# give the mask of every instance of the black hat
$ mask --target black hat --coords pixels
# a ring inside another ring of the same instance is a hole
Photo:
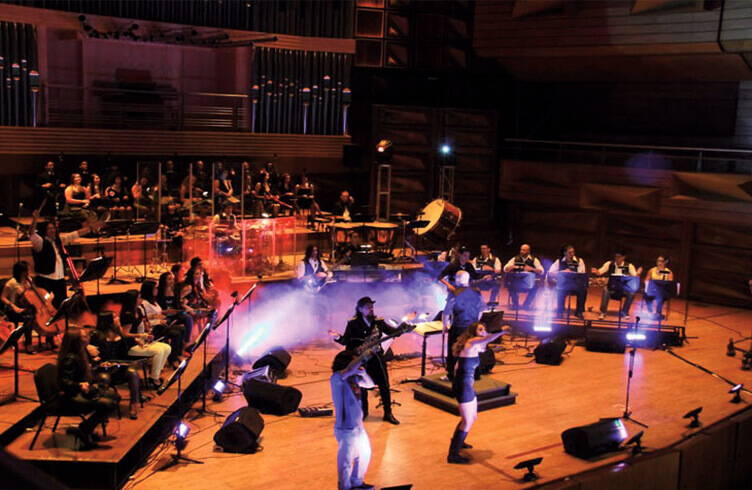
[[[357,308],[360,308],[367,304],[374,304],[375,302],[374,300],[367,296],[359,299],[357,303]]]

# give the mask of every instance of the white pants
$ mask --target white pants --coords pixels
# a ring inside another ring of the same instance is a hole
[[[161,372],[171,352],[171,348],[169,344],[158,342],[154,342],[146,347],[141,347],[138,345],[131,347],[128,354],[132,356],[146,357],[150,357],[151,371],[150,377],[154,380],[159,380]]]
[[[359,428],[347,430],[343,429],[335,429],[335,436],[339,444],[339,448],[337,457],[338,473],[338,488],[341,490],[348,490],[363,484],[365,474],[368,468],[371,457],[371,447],[369,438],[364,428]]]

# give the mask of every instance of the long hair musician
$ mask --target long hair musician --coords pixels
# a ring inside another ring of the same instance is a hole
[[[349,320],[344,333],[341,337],[335,339],[335,341],[345,346],[348,350],[357,351],[362,345],[375,336],[388,335],[398,333],[398,329],[387,324],[383,319],[375,317],[373,306],[375,302],[369,297],[361,297],[357,303],[354,317]],[[366,363],[366,371],[379,388],[384,413],[383,420],[398,426],[399,422],[393,415],[389,380],[386,362],[379,348],[377,353]],[[364,419],[368,414],[368,399],[366,390],[361,390],[361,399]]]

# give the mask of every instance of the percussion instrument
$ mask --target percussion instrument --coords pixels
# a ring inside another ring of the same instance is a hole
[[[429,225],[414,228],[416,235],[422,236],[435,243],[444,243],[452,236],[459,224],[462,218],[462,212],[458,207],[442,199],[436,199],[425,206],[418,215],[423,220],[427,220]]]
[[[344,245],[351,243],[351,236],[352,232],[366,226],[366,223],[358,222],[344,222],[340,223],[335,223],[332,228],[332,241],[335,248]]]
[[[371,222],[365,224],[367,233],[366,242],[373,244],[379,250],[389,253],[393,250],[395,244],[398,226],[397,224],[384,222]]]

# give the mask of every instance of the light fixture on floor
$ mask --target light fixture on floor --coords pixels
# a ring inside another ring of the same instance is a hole
[[[698,407],[685,414],[683,417],[685,420],[691,418],[692,420],[688,426],[690,428],[697,428],[701,426],[699,419],[699,415],[702,411],[703,407]]]
[[[543,458],[541,457],[536,458],[520,462],[514,466],[514,469],[526,469],[527,473],[523,477],[523,481],[528,482],[534,481],[538,479],[539,475],[534,471],[535,466],[541,463]]]
[[[641,439],[644,434],[644,431],[640,431],[624,443],[625,447],[632,445],[631,453],[632,457],[642,453],[643,449],[641,442]]]
[[[735,403],[741,403],[742,399],[741,396],[741,392],[743,388],[743,384],[739,384],[735,385],[729,392],[735,395],[730,402]]]
[[[213,401],[218,402],[222,400],[222,396],[226,389],[227,385],[223,380],[217,380],[212,387],[214,394],[212,398]]]

